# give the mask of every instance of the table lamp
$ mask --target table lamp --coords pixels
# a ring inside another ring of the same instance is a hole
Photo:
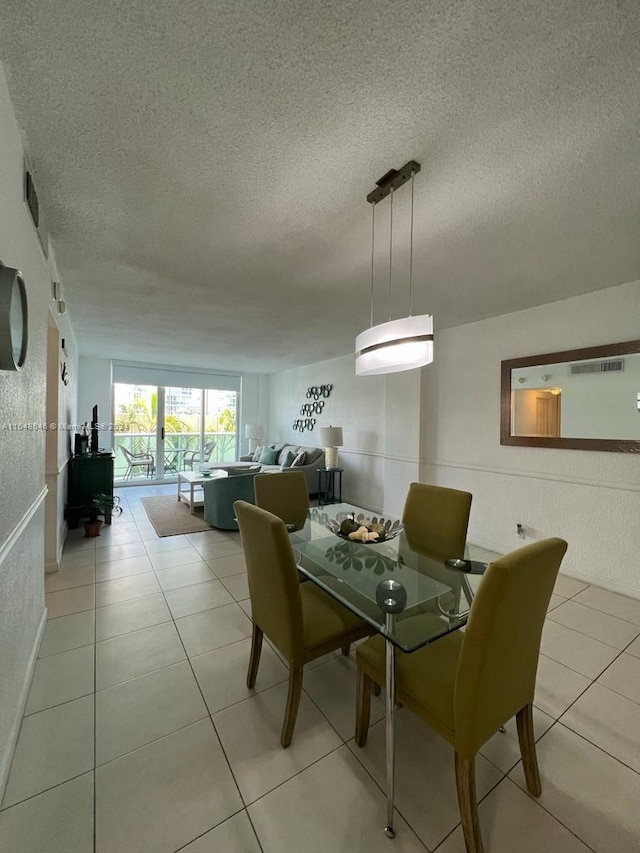
[[[245,436],[249,441],[249,452],[254,451],[258,445],[258,442],[264,438],[264,427],[260,424],[247,424],[245,427]]]
[[[320,435],[320,443],[325,449],[325,466],[328,468],[336,468],[338,463],[338,447],[343,446],[343,435],[341,427],[334,427],[330,425],[329,427],[321,427],[319,431]]]

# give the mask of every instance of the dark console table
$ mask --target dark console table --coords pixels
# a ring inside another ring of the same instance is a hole
[[[98,494],[113,496],[114,473],[114,455],[110,452],[104,453],[73,455],[69,463],[67,520],[70,528],[77,527],[80,519],[78,511],[73,508],[88,505],[91,501],[92,497]],[[105,524],[111,524],[111,514],[105,516]]]

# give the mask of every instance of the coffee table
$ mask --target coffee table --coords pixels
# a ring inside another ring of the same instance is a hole
[[[195,508],[204,505],[203,486],[206,482],[217,477],[226,477],[230,471],[249,470],[261,467],[252,462],[237,461],[224,463],[208,463],[201,466],[202,471],[177,471],[178,482],[178,489],[177,498],[178,502],[183,501],[190,507],[191,514],[195,514]],[[209,475],[202,474],[203,470],[211,471]],[[183,490],[182,486],[187,486]]]
[[[178,487],[177,498],[178,502],[183,501],[190,507],[191,514],[195,514],[195,508],[204,505],[204,497],[203,488],[205,483],[215,478],[229,476],[225,470],[215,470],[209,475],[204,475],[200,472],[186,471],[182,471],[178,472]]]

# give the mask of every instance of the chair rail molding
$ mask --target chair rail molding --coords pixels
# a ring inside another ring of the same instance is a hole
[[[0,546],[0,567],[9,553],[34,516],[45,499],[49,491],[48,486],[44,485],[42,489],[31,504],[23,514],[17,524],[9,534],[5,541]]]
[[[404,456],[387,453],[383,451],[374,451],[344,448],[340,448],[341,455],[345,454],[349,454],[357,456],[361,456],[377,458],[384,460],[402,462],[414,464],[420,464],[423,460],[417,456]]]
[[[640,492],[640,483],[629,482],[625,483],[602,480],[594,478],[581,478],[569,475],[559,475],[551,473],[531,471],[527,471],[519,469],[506,468],[463,462],[456,462],[422,457],[419,461],[421,465],[443,468],[450,468],[464,470],[477,471],[483,473],[550,481],[623,491]]]

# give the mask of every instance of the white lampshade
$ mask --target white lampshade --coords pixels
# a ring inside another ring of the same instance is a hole
[[[330,426],[328,427],[321,427],[319,430],[321,447],[322,446],[326,448],[335,447],[339,447],[343,445],[343,435],[341,427],[336,427]]]
[[[264,429],[263,425],[259,424],[247,424],[245,427],[245,437],[251,439],[256,438],[254,439],[264,438]]]
[[[356,375],[375,375],[403,371],[426,365],[433,361],[433,315],[418,315],[395,320],[374,326],[361,333],[356,339]]]

